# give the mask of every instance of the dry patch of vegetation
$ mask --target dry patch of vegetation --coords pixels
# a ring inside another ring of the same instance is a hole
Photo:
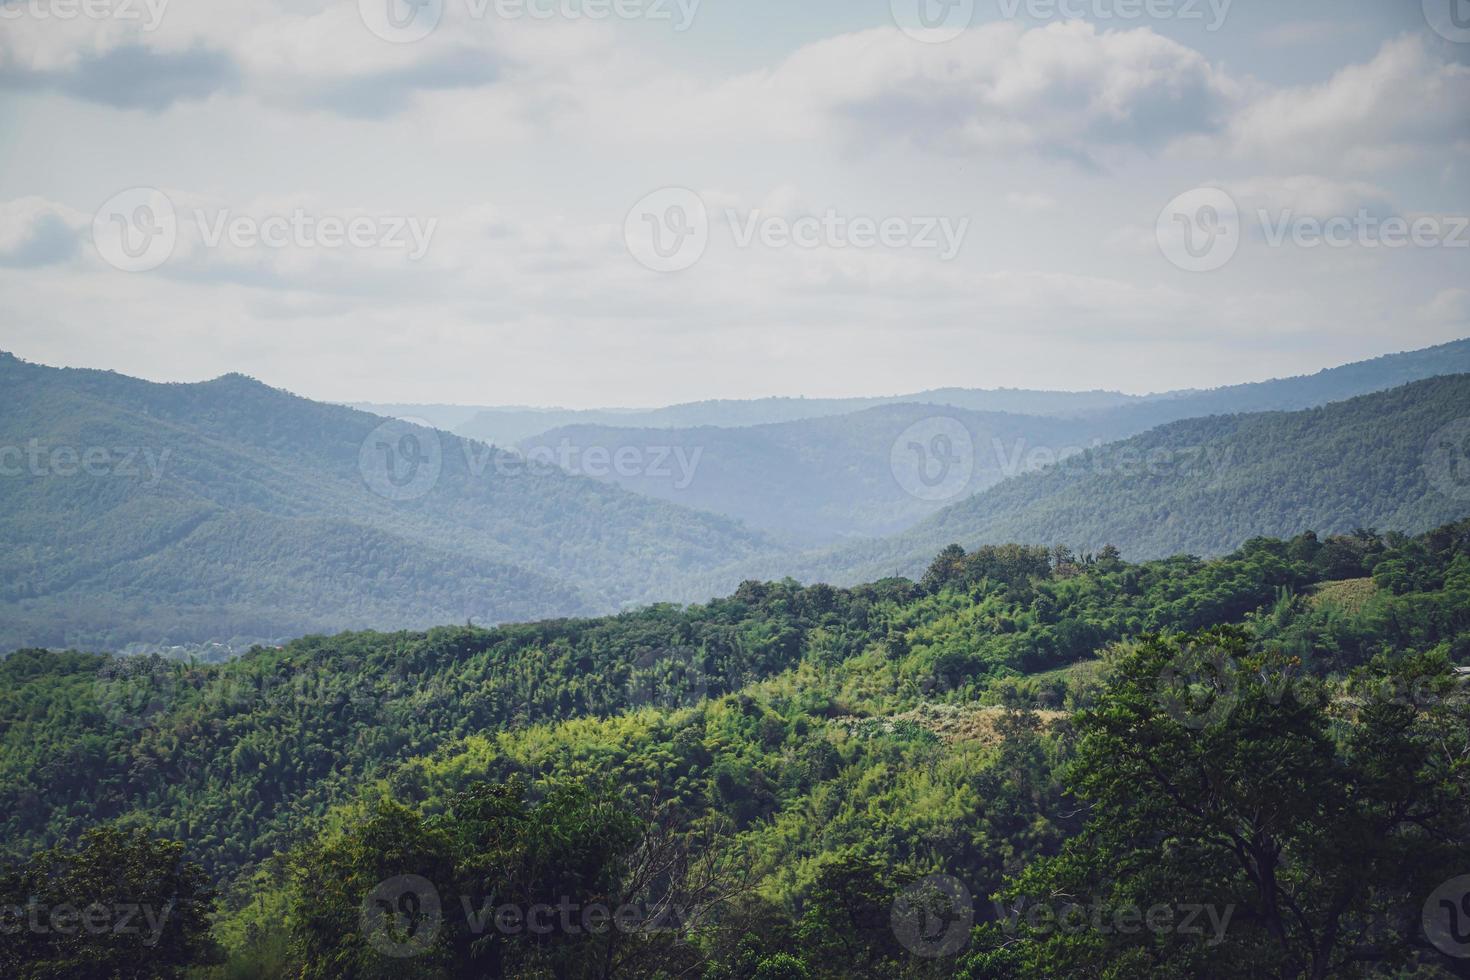
[[[999,725],[1002,718],[1013,710],[1005,707],[974,705],[925,704],[908,711],[888,716],[869,718],[847,717],[834,719],[834,723],[852,737],[901,736],[922,730],[947,744],[964,741],[976,741],[988,744],[999,743],[1003,738]],[[1033,710],[1044,726],[1049,727],[1070,716],[1067,712],[1051,710]]]
[[[1351,614],[1357,614],[1377,594],[1377,586],[1372,578],[1357,578],[1323,583],[1315,589],[1311,596],[1311,603],[1316,608],[1328,605],[1335,606]]]

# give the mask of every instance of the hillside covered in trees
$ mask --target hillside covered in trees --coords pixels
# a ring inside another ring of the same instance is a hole
[[[1467,844],[1466,714],[1450,665],[1470,661],[1470,523],[1411,538],[1396,533],[1252,540],[1225,558],[1124,562],[1111,547],[1092,554],[1011,546],[944,550],[918,581],[892,580],[850,589],[753,582],[711,604],[507,627],[309,638],[216,665],[20,650],[0,662],[0,835],[15,866],[6,886],[18,905],[46,847],[106,825],[178,842],[219,896],[210,933],[171,933],[200,975],[625,976],[696,974],[708,977],[1095,976],[1106,963],[1117,976],[1359,975],[1380,962],[1432,971],[1445,960],[1423,934],[1404,928]],[[1061,893],[1104,909],[1198,906],[1233,910],[1223,932],[1054,930],[1021,909]],[[603,904],[639,910],[617,930],[509,930],[465,914],[490,905]],[[58,882],[110,861],[174,862],[130,838],[95,838]],[[1231,851],[1228,834],[1262,835],[1275,884],[1263,884],[1258,857]],[[1179,811],[1168,793],[1174,779],[1210,781],[1187,795],[1208,809]],[[1289,899],[1300,911],[1287,922],[1271,917]],[[423,881],[442,902],[430,916]]]
[[[1303,526],[1341,534],[1365,525],[1414,533],[1466,516],[1470,506],[1463,436],[1456,436],[1470,402],[1470,374],[1428,379],[1386,391],[1299,412],[1269,412],[1190,419],[1163,426],[1130,439],[1081,452],[1040,471],[1016,477],[947,508],[908,531],[887,539],[858,543],[792,565],[797,578],[841,582],[862,581],[893,574],[915,575],[938,549],[953,541],[970,547],[1013,540],[1038,544],[1060,541],[1091,551],[1112,543],[1131,558],[1155,558],[1177,553],[1219,555],[1252,536],[1284,536]]]
[[[605,471],[597,475],[634,492],[740,520],[752,528],[812,548],[848,539],[899,534],[930,516],[1004,480],[1046,467],[1060,456],[1100,447],[1179,420],[1263,412],[1300,411],[1438,376],[1470,371],[1470,340],[1329,369],[1314,375],[1220,388],[1108,400],[1104,393],[1069,398],[1064,394],[939,390],[828,413],[813,404],[810,417],[753,425],[737,412],[695,414],[701,423],[669,424],[684,416],[672,409],[659,413],[631,413],[560,425],[516,442],[523,451],[555,452],[561,446],[579,454],[594,446],[609,454],[624,446],[672,446],[682,459],[698,461],[686,472]],[[1086,523],[1133,554],[1154,556],[1195,545],[1180,540],[1142,553],[1131,550],[1135,540],[1121,529]],[[1227,550],[1255,530],[1231,526],[1222,538],[1211,542],[1212,554]],[[931,493],[916,473],[919,466],[956,476]],[[1078,540],[1079,520],[1059,534],[1036,541]],[[1374,513],[1348,517],[1346,528],[1378,519]],[[1269,533],[1289,533],[1297,524],[1289,521]],[[939,547],[930,536],[921,551]],[[1358,463],[1355,450],[1346,462]]]
[[[449,435],[295,397],[238,375],[199,384],[154,384],[106,372],[52,369],[0,354],[0,445],[5,447],[0,523],[8,545],[0,559],[0,644],[120,648],[131,642],[165,644],[241,637],[263,639],[386,624],[425,626],[470,620],[490,623],[615,610],[626,602],[648,599],[701,569],[767,550],[761,538],[731,521],[669,506]]]

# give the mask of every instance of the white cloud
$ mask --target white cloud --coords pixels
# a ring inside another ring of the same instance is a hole
[[[1199,53],[1146,29],[1105,32],[1078,20],[1030,30],[1012,22],[981,26],[944,45],[920,45],[896,29],[876,29],[841,36],[804,47],[772,70],[734,79],[716,93],[718,105],[737,105],[749,116],[774,114],[784,132],[835,131],[859,143],[904,140],[925,148],[951,153],[1024,150],[1092,163],[1094,154],[1115,146],[1159,147],[1184,134],[1214,129],[1236,96],[1236,87]]]
[[[1230,122],[1229,142],[1235,156],[1293,167],[1347,168],[1356,172],[1381,170],[1463,144],[1470,127],[1470,66],[1441,59],[1416,35],[1389,40],[1369,63],[1345,67],[1324,83],[1275,91],[1257,99]]]
[[[1417,310],[1419,318],[1430,323],[1463,328],[1470,324],[1470,289],[1460,288],[1451,288],[1440,292],[1429,302]]]
[[[1275,214],[1287,212],[1304,217],[1325,218],[1356,215],[1362,209],[1377,217],[1395,213],[1387,192],[1369,182],[1337,179],[1319,175],[1294,175],[1285,177],[1256,177],[1219,182],[1244,210],[1262,209]]]

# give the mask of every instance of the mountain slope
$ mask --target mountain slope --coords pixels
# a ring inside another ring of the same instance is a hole
[[[1020,476],[946,509],[910,531],[886,540],[862,543],[798,564],[797,577],[843,582],[894,574],[915,575],[938,549],[955,542],[967,547],[1009,541],[1065,545],[1087,551],[1114,544],[1135,560],[1175,553],[1221,554],[1249,538],[1309,527],[1322,533],[1347,532],[1359,527],[1417,532],[1470,514],[1470,484],[1466,484],[1463,440],[1470,430],[1470,374],[1428,380],[1303,412],[1250,414],[1185,420],[1077,456],[1040,472]]]
[[[0,558],[0,645],[76,643],[110,648],[128,642],[196,642],[236,636],[263,638],[351,626],[387,628],[462,620],[500,621],[608,610],[664,593],[689,572],[767,550],[764,540],[725,519],[685,511],[547,467],[537,468],[460,438],[302,399],[236,375],[193,385],[158,385],[103,372],[52,369],[0,355],[0,385],[7,393],[0,415],[0,525],[10,546]]]
[[[1307,408],[1435,376],[1470,372],[1470,338],[1416,351],[1396,353],[1303,376],[1203,390],[1178,390],[1143,396],[1107,391],[1072,392],[1017,389],[940,388],[900,395],[848,398],[771,398],[744,400],[713,400],[646,409],[568,409],[503,406],[497,407],[362,403],[352,406],[382,416],[410,419],[500,446],[511,446],[566,426],[609,426],[632,429],[727,428],[755,426],[844,415],[893,404],[931,404],[973,411],[1094,420],[1096,430],[1110,438],[1120,438],[1172,420],[1203,415]]]
[[[359,409],[396,417],[413,417],[441,424],[440,419],[452,422],[455,433],[501,446],[510,446],[561,427],[602,425],[642,429],[672,429],[711,426],[730,428],[762,425],[838,416],[894,404],[935,404],[982,412],[998,412],[1063,417],[1076,416],[1130,404],[1142,398],[1109,391],[1076,392],[1011,389],[946,388],[901,395],[848,398],[802,398],[780,397],[745,400],[709,400],[649,409],[601,409],[579,410],[516,407],[487,407],[473,410],[441,406],[358,404]],[[466,422],[463,417],[466,410],[474,413]]]
[[[1295,411],[1320,406],[1430,378],[1470,372],[1470,339],[1463,339],[1429,348],[1393,354],[1324,370],[1314,374],[1200,391],[1177,392],[1105,410],[1090,416],[1098,432],[1120,439],[1169,422],[1212,415],[1273,411]]]
[[[576,426],[560,428],[520,444],[527,455],[566,461],[574,473],[604,478],[634,492],[738,519],[753,527],[811,547],[853,537],[897,533],[956,500],[986,488],[1023,470],[1043,454],[1088,446],[1088,422],[1068,419],[980,412],[933,404],[896,404],[836,416],[741,428],[706,427],[673,429]],[[585,466],[589,448],[612,460],[620,450],[641,461],[663,455],[667,462],[654,473],[647,467]],[[931,487],[920,476],[921,466],[929,472]]]
[[[913,403],[883,405],[845,414],[739,428],[717,427],[673,428],[625,423],[560,427],[521,442],[524,451],[569,449],[574,471],[605,479],[636,492],[743,520],[749,525],[810,547],[837,543],[840,539],[895,534],[947,505],[1069,452],[1133,436],[1156,426],[1181,419],[1247,412],[1300,410],[1426,378],[1470,370],[1470,340],[1421,351],[1395,355],[1299,377],[1198,392],[1182,392],[1113,404],[1105,393],[1083,393],[1070,402],[1041,393],[947,390],[912,396]],[[576,469],[577,455],[594,446],[609,454],[623,448],[638,453],[652,446],[673,447],[681,458],[699,465],[652,476],[634,467],[621,473],[605,466],[600,473]],[[973,473],[932,493],[908,471],[915,451],[937,475],[946,456]],[[1037,408],[1039,416],[975,411],[963,406],[998,400]]]

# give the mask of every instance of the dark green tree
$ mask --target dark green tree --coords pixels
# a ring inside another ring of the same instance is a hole
[[[109,826],[90,829],[76,843],[38,852],[24,865],[0,872],[0,976],[39,980],[94,980],[98,978],[148,978],[181,976],[188,967],[212,962],[218,952],[209,935],[213,891],[199,866],[187,860],[182,843],[156,839],[143,830],[124,830]]]
[[[1089,807],[1089,823],[1058,857],[1036,862],[1004,892],[1001,922],[982,929],[980,950],[968,964],[973,976],[1135,977],[1351,977],[1432,954],[1418,924],[1424,902],[1464,858],[1470,819],[1470,725],[1444,658],[1430,654],[1377,663],[1361,677],[1361,696],[1332,696],[1328,686],[1301,677],[1294,663],[1251,651],[1245,634],[1220,628],[1182,640],[1149,638],[1117,664],[1098,705],[1080,719],[1082,737],[1068,778]]]

